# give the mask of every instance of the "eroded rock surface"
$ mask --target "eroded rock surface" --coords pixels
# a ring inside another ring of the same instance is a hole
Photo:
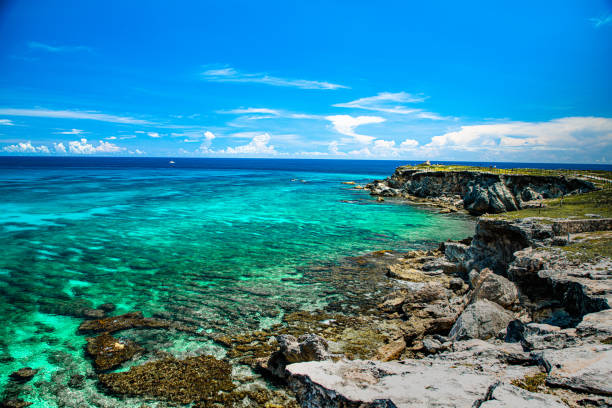
[[[525,391],[508,384],[500,385],[500,381],[493,375],[480,373],[468,367],[444,362],[436,362],[421,360],[408,360],[400,362],[381,362],[358,360],[347,361],[343,360],[336,362],[330,361],[301,363],[289,365],[286,370],[290,373],[289,383],[297,395],[299,401],[303,407],[336,407],[340,406],[353,407],[462,407],[485,406],[480,404],[490,400],[493,407],[503,406],[554,407],[564,407],[555,397]],[[502,388],[495,393],[495,389]]]
[[[377,180],[365,186],[373,195],[384,196],[399,196],[406,195],[424,198],[445,199],[452,202],[455,207],[461,205],[469,212],[476,215],[487,213],[498,213],[517,210],[529,206],[532,202],[545,198],[560,197],[564,195],[588,192],[597,189],[591,182],[579,179],[556,176],[512,175],[493,174],[488,172],[458,171],[425,171],[408,166],[397,167],[394,174],[385,180]]]

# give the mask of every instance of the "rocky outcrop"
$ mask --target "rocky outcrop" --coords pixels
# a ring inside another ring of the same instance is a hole
[[[349,361],[344,360],[336,362],[328,361],[293,364],[286,367],[290,374],[289,383],[295,392],[302,407],[373,407],[428,407],[432,406],[447,407],[517,407],[560,408],[565,406],[556,397],[526,391],[506,383],[502,383],[498,377],[492,374],[478,372],[466,366],[449,362],[422,360],[408,360],[400,362],[381,362],[357,360]]]
[[[330,359],[335,356],[328,351],[328,342],[323,338],[314,334],[306,334],[296,338],[291,335],[280,335],[275,338],[280,349],[273,353],[267,361],[262,363],[260,367],[278,378],[285,378],[287,374],[285,370],[286,365],[299,362],[318,361]]]
[[[516,251],[529,247],[538,247],[551,244],[554,235],[550,226],[534,219],[504,220],[483,217],[479,219],[471,245],[466,256],[465,269],[469,271],[474,268],[480,270],[488,267],[498,274],[505,275],[509,264],[514,260]]]
[[[405,195],[426,198],[443,198],[457,206],[463,206],[470,214],[480,215],[486,213],[498,213],[517,210],[529,206],[531,202],[545,198],[554,198],[570,194],[585,193],[596,189],[593,183],[579,179],[560,176],[506,175],[495,174],[486,172],[462,171],[425,171],[408,166],[397,167],[394,174],[385,180],[378,180],[366,185],[373,195],[384,196],[401,196]]]

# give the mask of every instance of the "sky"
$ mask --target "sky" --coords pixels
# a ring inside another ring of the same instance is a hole
[[[584,163],[612,163],[612,0],[419,2],[395,1],[180,1],[127,1],[0,0],[0,155],[60,155],[319,158]]]

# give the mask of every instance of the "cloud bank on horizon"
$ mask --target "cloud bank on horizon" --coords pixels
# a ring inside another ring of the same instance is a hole
[[[487,7],[449,4],[441,11],[432,6],[390,2],[385,8],[364,4],[288,5],[275,1],[257,8],[238,0],[240,7],[195,4],[176,6],[158,5],[140,10],[143,23],[133,23],[135,9],[123,5],[106,21],[104,9],[92,14],[94,4],[78,4],[65,16],[53,1],[34,9],[18,2],[8,3],[0,25],[4,46],[0,51],[0,96],[0,155],[130,155],[210,157],[277,157],[593,163],[612,163],[612,55],[612,21],[607,2],[544,4],[506,11],[494,23],[482,17],[503,7],[487,3]],[[112,30],[132,21],[127,37]],[[553,4],[557,12],[554,20],[542,20]],[[206,26],[197,17],[209,15]],[[161,28],[151,33],[150,24]]]

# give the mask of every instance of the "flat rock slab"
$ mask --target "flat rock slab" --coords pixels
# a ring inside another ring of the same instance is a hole
[[[286,366],[290,374],[289,383],[297,394],[302,407],[328,407],[347,406],[374,407],[471,407],[477,401],[485,398],[489,389],[497,382],[495,377],[477,373],[467,367],[441,363],[429,363],[421,361],[411,360],[400,362],[380,362],[360,360],[344,360],[336,362],[328,361],[299,363]]]
[[[494,388],[487,400],[481,403],[480,408],[564,408],[568,407],[557,398],[550,395],[535,393],[507,384],[500,384]]]
[[[610,341],[612,338],[612,309],[608,309],[595,313],[591,313],[584,316],[582,321],[577,327],[577,333],[583,337],[592,337],[601,341]]]
[[[558,350],[545,350],[539,354],[540,358],[549,365],[551,369],[546,381],[548,385],[568,388],[579,391],[604,395],[612,395],[612,345],[586,345],[581,347],[575,347]]]

